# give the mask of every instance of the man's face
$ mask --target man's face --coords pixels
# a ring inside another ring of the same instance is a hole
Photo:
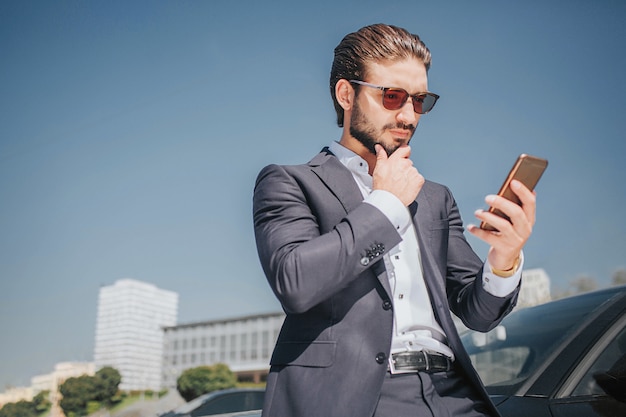
[[[400,147],[408,145],[418,124],[421,115],[414,112],[411,97],[399,110],[389,110],[384,108],[382,102],[382,91],[377,89],[365,86],[359,86],[359,91],[350,115],[350,134],[368,150],[375,155],[374,145],[379,142],[389,155]],[[403,88],[411,94],[428,91],[426,68],[421,61],[413,58],[397,62],[373,63],[369,64],[365,81],[378,86]]]

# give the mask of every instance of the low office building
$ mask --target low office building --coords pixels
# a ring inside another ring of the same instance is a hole
[[[49,391],[49,399],[52,405],[50,412],[49,417],[63,417],[64,415],[58,403],[62,397],[59,391],[59,387],[69,378],[74,378],[86,375],[91,376],[95,375],[95,364],[92,362],[63,362],[55,365],[53,373],[39,375],[31,378],[31,385],[34,395],[45,391]]]
[[[8,387],[4,392],[0,393],[0,410],[5,404],[12,403],[16,403],[20,401],[32,401],[33,397],[33,391],[32,387]]]
[[[90,362],[63,362],[55,365],[54,371],[48,374],[37,375],[31,379],[31,387],[11,388],[0,394],[0,408],[9,403],[15,403],[21,401],[32,401],[35,396],[42,392],[48,392],[48,399],[52,405],[48,417],[63,417],[63,413],[58,404],[61,397],[59,392],[59,388],[68,378],[86,375],[93,376],[95,372],[94,364]]]
[[[32,378],[31,379],[31,386],[35,395],[43,391],[49,391],[52,393],[56,393],[60,385],[61,385],[68,379],[74,377],[79,377],[84,375],[91,376],[95,375],[95,364],[92,362],[63,362],[55,365],[53,373],[38,375]]]
[[[284,313],[272,313],[222,320],[200,322],[164,327],[164,349],[162,383],[163,388],[175,388],[177,379],[184,370],[200,366],[224,363],[237,374],[240,381],[247,381],[258,382],[265,380],[269,369],[269,361],[282,324],[285,317]]]

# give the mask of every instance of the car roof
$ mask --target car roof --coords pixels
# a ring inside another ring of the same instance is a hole
[[[564,327],[571,328],[595,316],[608,305],[619,299],[626,297],[626,286],[618,286],[571,296],[535,306],[516,310],[504,319],[503,323],[509,328],[516,328],[516,334],[522,336],[526,334],[535,335],[542,332],[550,332],[558,328],[562,331]],[[533,323],[533,326],[528,326],[527,323]]]

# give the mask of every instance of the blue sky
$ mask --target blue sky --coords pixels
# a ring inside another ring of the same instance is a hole
[[[434,111],[423,118],[412,143],[414,163],[427,178],[448,185],[454,193],[466,223],[473,222],[473,210],[484,207],[483,196],[495,192],[516,156],[523,152],[548,158],[551,164],[538,187],[538,221],[526,249],[527,267],[544,267],[556,287],[566,287],[569,281],[585,274],[607,286],[614,271],[626,267],[625,187],[626,75],[626,3],[619,1],[446,2],[445,6],[425,1],[317,1],[303,5],[286,1],[259,2],[214,0],[165,2],[5,1],[0,5],[0,299],[0,390],[7,385],[27,385],[33,375],[51,372],[56,362],[92,360],[98,289],[121,278],[134,278],[180,293],[179,323],[217,319],[279,310],[258,264],[252,231],[251,198],[256,173],[268,163],[303,163],[340,135],[327,88],[333,49],[345,34],[367,24],[383,22],[402,26],[420,35],[434,54],[428,84],[441,98]],[[470,237],[477,252],[483,257],[487,247]]]

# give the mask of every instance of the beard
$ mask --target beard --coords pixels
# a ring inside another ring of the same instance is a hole
[[[411,125],[406,125],[401,123],[384,125],[379,131],[371,124],[367,121],[366,117],[361,110],[356,102],[350,119],[350,134],[362,144],[367,149],[373,154],[376,155],[375,145],[378,144],[382,146],[386,152],[388,156],[397,150],[402,145],[392,144],[385,144],[378,139],[386,129],[394,129],[392,128],[411,130],[411,136],[415,130],[415,126]]]

